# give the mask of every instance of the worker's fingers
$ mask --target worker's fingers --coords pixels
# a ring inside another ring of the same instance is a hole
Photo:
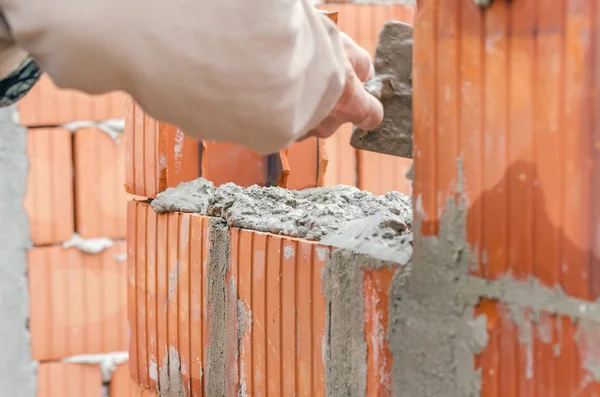
[[[361,81],[355,76],[349,75],[347,83],[337,108],[341,118],[345,121],[349,121],[365,130],[371,130],[376,128],[383,120],[383,107],[380,101],[366,91]]]
[[[361,47],[348,35],[342,32],[340,32],[344,48],[348,59],[353,68],[356,75],[360,81],[365,82],[373,78],[374,74],[374,69],[372,59],[368,51]]]

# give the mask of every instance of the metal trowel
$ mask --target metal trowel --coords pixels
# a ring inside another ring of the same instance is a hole
[[[384,117],[382,123],[374,130],[368,132],[355,126],[350,142],[353,148],[412,159],[413,146],[412,141],[412,67],[413,29],[410,25],[396,21],[392,21],[385,24],[379,36],[374,63],[375,77],[365,84],[365,89],[381,101],[384,109]]]

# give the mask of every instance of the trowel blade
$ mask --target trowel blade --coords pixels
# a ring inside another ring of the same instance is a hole
[[[355,126],[350,142],[353,148],[408,158],[412,158],[412,65],[413,29],[410,25],[396,21],[392,21],[385,24],[379,36],[374,63],[375,77],[365,84],[365,89],[380,100],[384,109],[384,118],[379,127],[371,131],[365,131]]]

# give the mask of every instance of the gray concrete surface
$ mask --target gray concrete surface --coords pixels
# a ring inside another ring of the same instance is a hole
[[[26,129],[16,124],[17,108],[13,107],[0,109],[0,220],[2,225],[0,229],[0,372],[0,390],[6,396],[33,397],[37,394],[37,364],[31,360],[30,337],[28,328],[29,310],[26,251],[31,245],[28,218],[23,207],[28,171],[28,158],[26,150],[27,140]]]

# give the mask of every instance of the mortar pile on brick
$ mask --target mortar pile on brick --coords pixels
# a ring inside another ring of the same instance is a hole
[[[228,395],[261,393],[273,395],[325,395],[326,366],[328,362],[327,306],[321,276],[331,248],[306,239],[316,240],[338,231],[345,221],[365,217],[379,211],[382,218],[381,232],[356,237],[358,239],[395,240],[409,233],[411,215],[409,198],[399,193],[378,197],[349,186],[290,191],[279,188],[241,187],[228,183],[215,189],[211,182],[199,179],[162,192],[151,203],[131,202],[129,209],[129,293],[135,304],[130,306],[129,320],[132,324],[131,369],[135,380],[143,386],[170,395],[182,385],[187,394]],[[373,318],[368,321],[367,335],[379,335],[379,340],[368,343],[369,349],[386,350],[380,327],[388,303],[377,303],[386,292],[392,272],[383,276],[373,268],[365,292]],[[379,361],[372,358],[370,385],[379,383]],[[388,251],[410,250],[410,239],[399,239],[405,244],[389,244]],[[363,296],[362,288],[352,292]],[[166,213],[157,215],[153,208]],[[390,219],[395,227],[389,229]],[[260,230],[278,234],[264,234]],[[178,372],[173,372],[173,361]]]

